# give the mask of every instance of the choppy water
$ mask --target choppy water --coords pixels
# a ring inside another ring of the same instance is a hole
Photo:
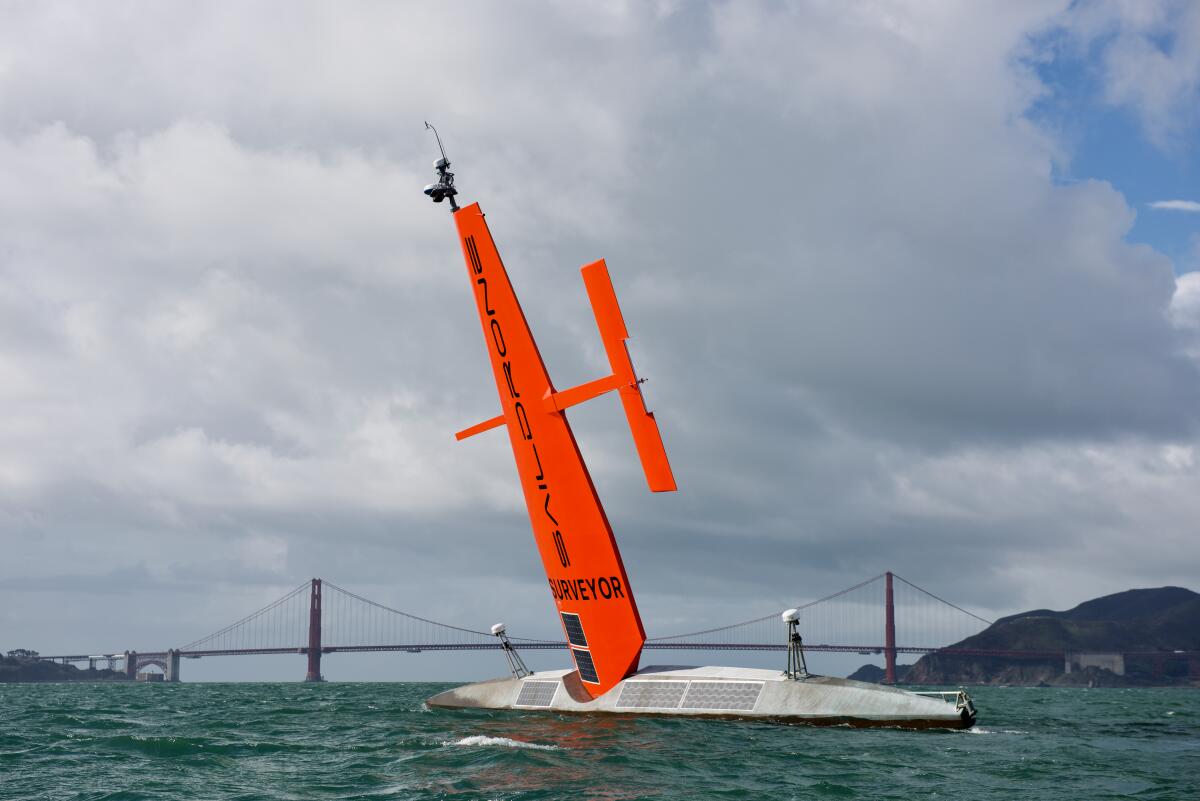
[[[1184,690],[979,689],[974,691],[981,724],[968,732],[826,729],[716,721],[569,717],[538,714],[434,711],[424,708],[422,699],[447,686],[431,684],[61,684],[57,685],[0,685],[0,798],[7,799],[568,799],[909,799],[934,797],[952,799],[1200,799],[1200,692]]]

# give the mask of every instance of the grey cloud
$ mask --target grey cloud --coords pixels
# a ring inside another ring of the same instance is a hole
[[[1189,555],[1199,386],[1193,276],[1175,277],[1165,256],[1124,241],[1134,214],[1117,189],[1097,180],[1063,187],[1049,177],[1065,145],[1026,116],[1042,92],[1033,64],[1044,32],[1081,21],[1054,8],[790,8],[741,3],[596,9],[567,5],[458,9],[383,6],[349,12],[317,6],[117,6],[105,15],[71,7],[19,6],[0,35],[0,167],[0,325],[0,598],[50,605],[36,624],[5,617],[5,641],[37,648],[48,624],[64,647],[83,632],[123,643],[127,627],[74,605],[89,592],[146,599],[145,642],[218,628],[316,574],[401,609],[457,624],[495,613],[519,631],[552,632],[550,609],[502,432],[455,444],[453,431],[495,414],[496,401],[447,213],[419,195],[435,151],[422,120],[440,125],[467,200],[481,200],[558,386],[596,378],[605,364],[576,268],[607,256],[682,489],[676,497],[648,496],[616,403],[605,399],[571,413],[653,633],[753,617],[891,569],[962,603],[1000,615],[1023,606],[1059,607],[1133,584],[1186,583],[1200,565]]]

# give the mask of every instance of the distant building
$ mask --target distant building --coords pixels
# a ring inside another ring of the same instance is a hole
[[[15,649],[7,652],[7,656],[11,658],[39,658],[39,652],[27,649]]]
[[[1075,670],[1081,670],[1091,667],[1107,670],[1116,675],[1125,675],[1125,661],[1123,653],[1096,653],[1068,652],[1065,656],[1064,672],[1068,674]]]

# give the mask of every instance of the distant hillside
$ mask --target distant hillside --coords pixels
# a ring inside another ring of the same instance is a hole
[[[1152,589],[1135,589],[1091,600],[1065,612],[1041,609],[1001,618],[984,631],[950,647],[996,650],[1104,653],[1140,651],[1200,651],[1200,594],[1177,586]],[[1066,675],[1062,658],[1004,658],[929,654],[916,662],[904,680],[908,683],[933,684],[983,683],[990,684],[1092,684],[1113,686],[1188,683],[1187,659],[1125,656],[1125,676],[1092,666]]]
[[[33,682],[109,681],[119,681],[128,680],[124,673],[107,669],[93,670],[81,670],[72,665],[65,665],[41,660],[34,658],[0,656],[0,683]]]
[[[885,668],[869,663],[857,669],[854,673],[850,674],[847,678],[854,680],[878,684],[883,682],[886,674]],[[896,678],[898,683],[905,682],[906,675],[911,665],[896,665]]]

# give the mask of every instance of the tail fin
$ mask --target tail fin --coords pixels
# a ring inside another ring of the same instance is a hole
[[[628,338],[602,261],[584,268],[584,275],[614,375],[561,393],[555,391],[478,204],[471,204],[454,214],[501,402],[502,414],[457,434],[459,439],[505,424],[508,430],[538,549],[582,685],[595,698],[637,669],[645,634],[614,536],[564,413],[567,407],[614,389],[620,392],[652,490],[675,489],[655,421],[645,410],[623,339]]]

